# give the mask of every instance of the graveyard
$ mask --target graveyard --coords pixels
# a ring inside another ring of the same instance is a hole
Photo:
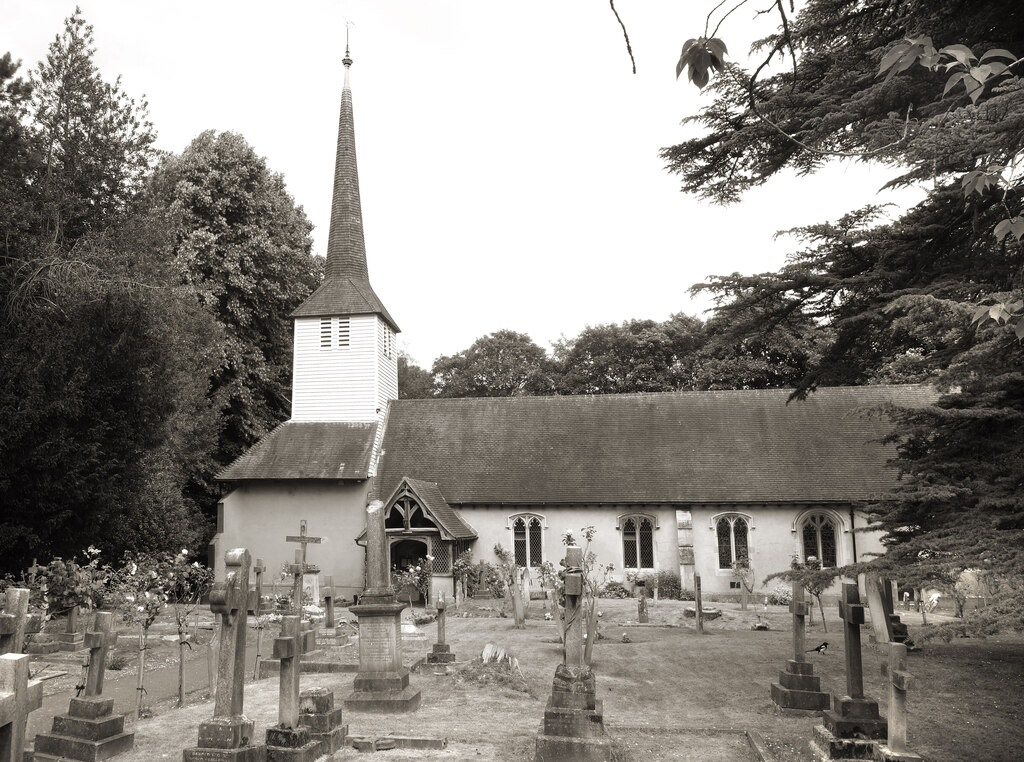
[[[722,616],[703,622],[703,634],[686,612],[694,602],[667,600],[647,602],[648,623],[640,624],[637,599],[598,599],[600,637],[594,649],[592,665],[612,759],[720,760],[815,760],[811,745],[821,713],[777,708],[768,689],[793,649],[793,615],[787,606],[752,604],[743,612],[738,603],[713,603]],[[516,629],[509,604],[501,599],[475,598],[444,606],[444,640],[453,659],[430,663],[439,634],[433,607],[416,609],[417,626],[403,616],[403,656],[410,670],[408,685],[422,696],[415,711],[383,713],[342,708],[339,725],[347,728],[346,742],[324,759],[356,758],[363,754],[352,745],[395,737],[444,744],[444,748],[397,748],[386,751],[389,759],[533,759],[556,666],[563,662],[558,613],[545,601],[530,601],[524,629]],[[298,703],[288,704],[284,681],[276,674],[252,680],[258,633],[263,656],[294,654],[298,619],[285,615],[258,631],[252,616],[246,626],[243,680],[225,680],[243,650],[219,647],[215,686],[227,703],[218,714],[217,701],[211,701],[207,667],[210,634],[200,635],[189,663],[194,679],[185,708],[175,708],[170,687],[176,669],[159,654],[174,644],[158,639],[147,680],[146,717],[134,719],[134,677],[129,670],[107,671],[105,685],[92,664],[84,698],[76,699],[75,687],[44,681],[47,706],[89,701],[90,692],[116,695],[106,714],[128,714],[125,731],[134,734],[134,745],[115,757],[126,762],[179,758],[201,735],[212,716],[238,717],[238,688],[244,692],[244,716],[253,724],[246,736],[262,741]],[[906,657],[911,674],[907,739],[912,750],[928,760],[1015,760],[1024,670],[1021,637],[1002,637],[983,640],[930,641]],[[303,674],[300,666],[286,675],[303,692],[318,688],[333,692],[336,709],[352,691],[358,661],[357,616],[341,606],[333,612],[341,637],[331,638],[321,620],[317,646],[321,656],[351,665],[348,672]],[[830,643],[826,652],[805,655],[825,692],[846,693],[843,621],[836,606],[827,608],[828,633],[817,617],[805,626],[808,651],[822,639]],[[877,700],[883,717],[889,714],[888,678],[881,671],[888,658],[884,645],[870,643],[870,618],[862,629],[862,693]],[[472,664],[490,644],[513,654],[519,667],[511,671],[487,670]],[[83,654],[102,645],[90,613],[81,616]],[[33,710],[26,739],[30,743],[48,732],[51,718]],[[130,638],[112,639],[108,659],[131,650]],[[916,636],[920,613],[900,612]],[[215,617],[205,608],[197,621],[212,627]],[[158,632],[174,626],[164,617]],[[769,630],[751,630],[755,623],[767,624]]]

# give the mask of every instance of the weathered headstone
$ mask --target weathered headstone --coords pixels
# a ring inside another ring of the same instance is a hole
[[[29,596],[29,589],[11,587],[6,590],[4,612],[0,617],[0,654],[9,653],[21,653],[24,649],[27,635],[31,632],[39,632],[41,628],[41,621],[38,617],[34,618],[28,614]]]
[[[279,724],[266,730],[267,762],[311,762],[321,755],[319,742],[311,738],[309,729],[299,723],[300,713],[300,660],[302,645],[300,630],[300,619],[296,616],[287,616],[282,619],[281,635],[274,642],[274,657],[280,661],[279,698]]]
[[[29,655],[7,653],[0,656],[0,762],[22,762],[24,753],[26,724],[29,713],[42,705],[42,682],[29,680]]]
[[[293,588],[292,607],[301,617],[303,596],[303,585],[305,574],[318,574],[320,570],[317,566],[307,563],[307,549],[309,544],[320,544],[323,538],[310,536],[307,533],[307,520],[300,520],[300,534],[296,536],[286,536],[286,542],[301,544],[301,551],[296,549],[295,563],[287,566],[286,570],[294,576]]]
[[[183,762],[219,762],[224,759],[239,762],[264,762],[266,758],[266,746],[252,745],[254,722],[243,715],[245,654],[249,580],[251,557],[245,548],[230,550],[225,555],[225,579],[215,584],[210,594],[210,609],[220,619],[220,642],[213,718],[200,724],[198,736],[198,747],[183,750]]]
[[[638,597],[638,623],[649,623],[649,618],[647,600],[645,585],[638,588],[639,599]]]
[[[443,593],[437,602],[437,642],[433,644],[432,651],[426,656],[427,663],[434,664],[445,664],[455,662],[455,654],[450,651],[450,645],[446,643],[445,636],[445,624],[447,603]]]
[[[334,597],[333,576],[326,576],[322,593],[324,599],[325,609],[325,628],[335,628]]]
[[[703,634],[704,630],[704,616],[702,596],[702,587],[701,576],[695,573],[694,577],[696,629],[698,633]]]
[[[919,762],[923,758],[907,749],[907,717],[906,694],[912,683],[913,677],[907,670],[907,646],[902,643],[889,643],[888,662],[881,665],[882,674],[888,677],[889,689],[888,735],[886,744],[879,744],[875,751],[876,762]]]
[[[79,622],[79,606],[73,606],[68,610],[65,631],[57,634],[57,638],[60,645],[60,650],[65,651],[76,651],[84,648],[84,635],[79,632],[78,624]]]
[[[583,594],[582,549],[576,546],[566,548],[564,584],[565,606],[563,622],[564,641],[563,662],[556,669],[551,696],[546,706],[541,732],[537,737],[535,762],[552,762],[556,760],[584,760],[597,762],[612,759],[612,744],[604,729],[602,702],[596,698],[596,678],[591,668],[584,663],[582,598]]]
[[[102,697],[107,654],[110,647],[116,644],[117,634],[112,628],[113,615],[109,612],[96,612],[93,630],[85,633],[84,644],[90,651],[83,697],[72,698],[68,713],[54,717],[51,732],[36,735],[34,761],[51,762],[55,760],[81,760],[85,762],[102,759],[107,759],[132,749],[134,744],[134,732],[124,732],[125,715],[112,715],[113,700]]]
[[[359,637],[359,670],[355,679],[353,692],[345,698],[344,704],[349,710],[379,712],[406,712],[418,709],[421,694],[409,685],[409,670],[402,665],[401,613],[406,605],[396,601],[395,592],[390,583],[387,542],[382,501],[374,500],[368,506],[366,512],[366,587],[357,604],[349,609],[358,619]]]
[[[773,702],[779,707],[788,709],[817,710],[827,709],[830,702],[829,694],[820,690],[820,678],[813,675],[813,665],[806,660],[805,619],[809,611],[809,606],[805,596],[805,589],[800,583],[793,581],[790,608],[793,618],[793,642],[794,654],[793,659],[787,661],[786,669],[780,672],[779,682],[771,684],[771,694]]]
[[[860,600],[858,585],[854,583],[845,583],[843,587],[841,600],[839,606],[840,616],[844,623],[844,644],[847,690],[845,696],[834,696],[833,709],[823,711],[823,725],[815,727],[815,740],[812,744],[824,759],[870,758],[874,755],[875,740],[886,738],[887,726],[885,719],[880,718],[877,702],[864,696],[861,645],[861,625],[865,622],[864,607]]]
[[[900,616],[894,612],[893,604],[892,581],[873,574],[866,575],[864,586],[866,589],[873,631],[872,638],[873,642],[885,644],[890,642],[907,643],[911,646],[907,625],[902,622]]]
[[[309,729],[311,738],[319,743],[321,754],[332,754],[342,748],[348,734],[348,725],[342,725],[342,709],[334,707],[334,693],[326,688],[314,687],[301,692],[299,700],[299,723]]]
[[[248,614],[256,616],[260,616],[262,612],[262,587],[263,575],[267,569],[262,558],[257,558],[252,570],[254,577],[254,589],[250,590],[247,607]]]

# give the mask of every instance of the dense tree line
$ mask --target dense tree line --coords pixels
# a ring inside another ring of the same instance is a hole
[[[418,366],[406,355],[399,358],[399,398],[598,394],[727,389],[783,388],[796,386],[825,345],[828,331],[799,318],[786,324],[762,324],[744,336],[735,336],[718,318],[705,321],[679,313],[661,322],[641,319],[586,327],[576,338],[558,340],[549,355],[527,335],[504,329],[480,338],[464,351],[437,359],[429,371]]]
[[[8,53],[0,61],[0,536],[0,571],[23,569],[33,557],[70,556],[92,544],[116,558],[123,551],[162,551],[201,547],[208,538],[216,494],[210,479],[216,471],[288,414],[290,373],[289,313],[318,283],[323,265],[311,256],[310,224],[264,161],[238,135],[203,133],[179,156],[158,154],[146,106],[100,75],[95,66],[92,30],[77,10],[50,46],[46,59],[25,75]]]

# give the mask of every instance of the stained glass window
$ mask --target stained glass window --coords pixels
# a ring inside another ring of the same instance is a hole
[[[523,518],[519,517],[513,523],[513,542],[515,563],[519,566],[525,567],[527,564],[527,543],[526,524]]]
[[[624,559],[624,568],[637,568],[636,522],[630,518],[623,523],[622,528]]]
[[[718,546],[719,568],[725,569],[731,567],[732,561],[732,548],[731,523],[728,518],[721,518],[717,523],[717,536]]]
[[[838,565],[837,541],[837,532],[835,522],[825,514],[811,514],[805,519],[802,530],[802,537],[805,563],[811,556],[818,560],[823,567],[834,567]]]
[[[726,516],[719,519],[716,525],[716,533],[718,548],[719,569],[731,569],[734,562],[749,558],[748,523],[742,516]]]
[[[529,523],[529,558],[531,567],[539,567],[543,564],[542,529],[540,518],[532,517]]]

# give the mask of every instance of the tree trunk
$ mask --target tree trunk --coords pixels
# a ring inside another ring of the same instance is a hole
[[[138,665],[137,688],[136,718],[140,720],[143,706],[144,688],[144,673],[145,665],[146,643],[145,630],[139,632],[139,652]]]
[[[816,597],[819,604],[819,608],[822,620],[823,626],[823,631],[827,633],[828,631],[827,627],[827,623],[824,612],[822,600],[820,594],[814,597]]]
[[[184,706],[184,698],[185,694],[184,683],[185,645],[183,639],[183,635],[179,630],[179,653],[178,686],[178,708]]]

